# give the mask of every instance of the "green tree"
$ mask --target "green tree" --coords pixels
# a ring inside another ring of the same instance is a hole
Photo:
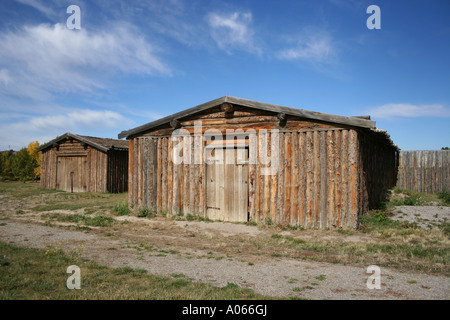
[[[441,150],[450,150],[450,148],[448,147],[442,147]]]
[[[19,151],[12,157],[11,166],[12,172],[15,178],[19,179],[19,180],[24,182],[35,177],[34,171],[37,165],[35,159],[28,153],[27,148],[24,148]]]
[[[11,160],[13,156],[13,151],[6,151],[1,153],[0,160],[1,165],[0,166],[0,176],[10,179],[14,177],[13,176],[11,165]]]

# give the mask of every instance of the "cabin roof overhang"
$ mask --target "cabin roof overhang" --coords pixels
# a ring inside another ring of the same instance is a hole
[[[375,122],[367,118],[369,117],[350,117],[323,113],[301,109],[283,106],[240,98],[229,96],[225,96],[220,98],[207,102],[168,116],[132,129],[119,133],[118,137],[119,139],[128,138],[139,135],[171,122],[179,120],[183,118],[188,117],[215,107],[220,105],[227,104],[242,106],[250,108],[272,112],[281,115],[286,115],[295,116],[307,119],[351,126],[370,129],[375,129]]]
[[[68,139],[73,139],[92,147],[101,151],[106,152],[111,149],[120,150],[128,150],[128,147],[124,147],[123,141],[118,140],[90,137],[82,136],[68,132],[44,144],[37,148],[37,151],[42,151],[46,149],[51,148],[58,144],[62,143]],[[96,142],[97,140],[101,141],[104,140],[110,143],[99,144],[101,143]],[[116,141],[118,144],[111,143],[109,141]]]

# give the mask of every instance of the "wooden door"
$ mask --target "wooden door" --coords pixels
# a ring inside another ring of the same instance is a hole
[[[70,192],[86,192],[87,180],[87,156],[59,156],[57,162],[56,185],[56,189],[65,191]]]
[[[232,149],[213,150],[213,152],[222,151],[221,156],[216,156],[214,160],[207,161],[206,168],[206,210],[208,219],[217,220],[239,222],[244,222],[248,221],[248,148],[236,148]]]

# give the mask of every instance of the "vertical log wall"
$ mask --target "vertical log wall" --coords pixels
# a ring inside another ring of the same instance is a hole
[[[249,135],[248,142],[250,158],[259,156],[263,150],[270,150],[270,139],[279,139],[279,166],[275,175],[263,175],[264,166],[260,163],[249,163],[248,178],[248,204],[249,220],[259,222],[271,221],[277,224],[301,225],[308,228],[346,227],[357,228],[359,215],[365,212],[383,198],[387,187],[392,187],[395,183],[396,153],[392,147],[383,147],[382,143],[371,139],[352,129],[330,128],[311,130],[281,131],[276,135],[267,134],[267,139],[261,139],[260,135]],[[184,140],[189,147],[186,151],[193,160],[195,146],[202,145],[202,140],[191,135],[178,137],[178,141],[173,142],[171,136],[142,136],[129,139],[129,202],[136,207],[145,206],[157,212],[205,215],[205,186],[207,163],[198,164],[173,164],[172,157],[174,144]]]
[[[42,152],[41,170],[41,176],[40,180],[41,188],[48,189],[58,189],[57,181],[63,179],[70,179],[71,172],[61,172],[61,166],[58,173],[58,158],[63,157],[82,157],[86,164],[82,169],[78,168],[70,168],[69,171],[73,170],[75,174],[84,176],[81,180],[86,184],[82,186],[82,190],[86,192],[125,192],[128,187],[128,155],[126,151],[120,151],[114,150],[107,153],[96,149],[89,146],[85,147],[79,142],[75,140],[72,141],[68,140],[60,144],[58,148],[54,147],[47,149]]]
[[[388,190],[394,187],[397,181],[398,169],[398,150],[384,141],[377,138],[373,135],[369,135],[365,133],[360,133],[360,155],[363,165],[363,169],[360,174],[364,184],[363,188],[362,201],[364,203],[363,212],[366,212],[370,209],[375,208],[382,202],[386,201]]]
[[[116,150],[109,150],[107,154],[107,184],[106,188],[108,192],[115,193],[120,193],[128,191],[128,151]]]
[[[446,150],[433,150],[425,151],[400,151],[399,172],[397,186],[398,188],[411,190],[421,192],[430,193],[446,191],[450,191],[450,151]]]

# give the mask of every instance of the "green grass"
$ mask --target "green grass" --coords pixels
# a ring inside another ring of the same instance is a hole
[[[385,208],[378,208],[381,209],[386,209],[393,206],[425,206],[435,204],[446,206],[450,206],[450,193],[445,191],[438,193],[424,193],[396,188],[393,189],[388,202],[379,205],[385,205]]]
[[[442,204],[449,205],[450,207],[450,192],[446,191],[442,191],[444,192],[439,192],[437,195],[439,199],[444,203]]]
[[[84,299],[92,300],[97,299],[119,300],[150,299],[179,300],[183,299],[192,300],[199,300],[270,299],[272,298],[254,293],[252,289],[242,288],[235,284],[229,283],[224,287],[220,288],[207,284],[194,282],[180,274],[165,277],[148,274],[145,269],[133,269],[129,267],[111,268],[70,255],[65,254],[60,251],[52,255],[46,255],[43,250],[24,248],[0,242],[0,300],[34,300],[47,299],[54,300],[67,299],[71,300]],[[74,264],[81,268],[81,290],[68,290],[65,283],[70,275],[66,273],[67,267]]]
[[[115,204],[113,208],[113,210],[118,216],[122,216],[129,215],[130,211],[129,206],[127,201],[123,202],[120,202]]]
[[[82,223],[86,226],[100,227],[104,227],[109,226],[115,221],[114,218],[103,215],[96,215],[94,216],[78,214],[70,214],[66,215],[57,213],[44,214],[42,217],[47,218],[51,221],[54,220],[62,222]]]
[[[5,195],[13,199],[20,199],[33,196],[36,196],[62,192],[63,191],[40,189],[39,186],[39,182],[29,182],[25,183],[16,181],[0,181],[0,194]]]

